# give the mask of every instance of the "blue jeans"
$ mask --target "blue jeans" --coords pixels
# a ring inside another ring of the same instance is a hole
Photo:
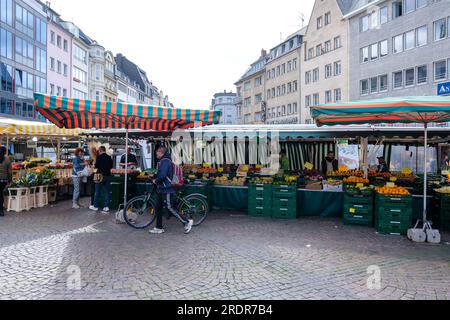
[[[72,177],[73,181],[74,188],[73,195],[73,204],[78,204],[78,203],[80,199],[80,186],[81,178],[77,177]]]
[[[99,208],[99,203],[100,192],[103,190],[105,194],[105,199],[104,208],[109,207],[110,201],[110,177],[108,176],[103,176],[103,180],[101,183],[95,184],[94,206],[95,208]]]

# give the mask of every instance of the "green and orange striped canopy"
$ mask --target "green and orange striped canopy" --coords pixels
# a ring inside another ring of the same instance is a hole
[[[181,109],[116,102],[109,102],[78,99],[47,95],[39,93],[34,94],[36,108],[40,114],[60,128],[74,129],[78,128],[87,129],[120,129],[122,128],[161,131],[172,131],[176,129],[183,129],[192,127],[198,124],[204,125],[219,124],[221,113],[217,111]]]
[[[318,126],[329,125],[327,126],[340,125],[390,123],[423,123],[450,122],[450,97],[424,96],[420,97],[407,97],[380,99],[323,105],[311,107],[311,115],[316,122]]]

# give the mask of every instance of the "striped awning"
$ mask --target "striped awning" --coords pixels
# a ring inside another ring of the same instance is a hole
[[[86,130],[80,129],[71,129],[59,128],[55,125],[50,123],[46,123],[5,118],[0,118],[0,134],[17,135],[23,135],[46,136],[62,136],[73,137],[77,136]]]
[[[381,123],[425,123],[450,122],[450,97],[423,96],[421,97],[406,97],[382,99],[331,104],[311,107],[311,114],[318,126],[329,125],[370,124]]]
[[[172,131],[178,128],[182,129],[193,127],[198,124],[203,125],[217,124],[220,120],[221,113],[217,111],[199,110],[181,109],[116,102],[108,102],[68,98],[35,93],[35,105],[40,114],[60,128],[75,129],[75,128],[92,129],[118,129],[122,128],[148,130],[165,131]]]

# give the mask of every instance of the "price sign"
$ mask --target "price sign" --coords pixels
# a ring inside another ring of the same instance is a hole
[[[396,182],[397,181],[397,177],[391,177],[390,180],[392,182]]]
[[[304,166],[307,170],[313,170],[314,166],[312,163],[306,162]]]
[[[442,173],[442,175],[447,176],[450,174],[450,172],[447,170],[443,170]]]
[[[389,188],[395,188],[395,183],[391,182],[389,182],[385,185]]]
[[[356,213],[356,209],[352,208],[351,209],[350,207],[349,212],[353,214]]]
[[[412,174],[412,169],[410,168],[402,168],[402,174],[408,175]]]
[[[364,186],[364,184],[362,183],[357,183],[356,187],[359,188],[363,188]]]

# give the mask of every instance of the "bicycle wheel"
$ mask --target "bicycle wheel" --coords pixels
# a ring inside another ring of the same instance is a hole
[[[178,207],[178,211],[182,218],[186,218],[187,214],[189,214],[190,218],[194,220],[193,226],[198,226],[203,223],[206,218],[209,211],[209,207],[206,196],[199,194],[192,194],[187,196],[180,199],[180,203]]]
[[[124,212],[124,219],[127,224],[133,228],[138,229],[145,229],[149,227],[154,222],[156,218],[155,203],[145,195],[143,196],[137,197],[129,201]]]

